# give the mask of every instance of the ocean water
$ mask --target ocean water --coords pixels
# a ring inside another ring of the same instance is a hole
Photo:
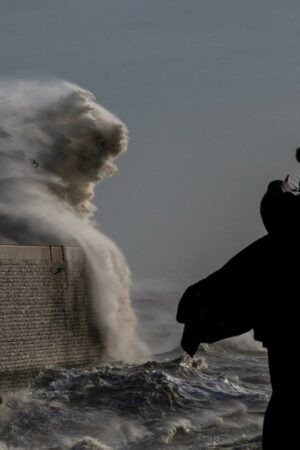
[[[65,450],[114,450],[211,449],[260,449],[263,416],[270,394],[270,389],[266,353],[257,345],[246,339],[235,342],[225,342],[215,345],[202,345],[193,360],[182,353],[179,344],[182,327],[174,321],[179,294],[165,293],[139,294],[134,300],[134,306],[139,322],[141,336],[147,343],[153,355],[150,360],[141,364],[127,364],[123,362],[103,362],[87,368],[46,370],[37,377],[30,387],[3,395],[0,411],[0,450],[32,449]]]

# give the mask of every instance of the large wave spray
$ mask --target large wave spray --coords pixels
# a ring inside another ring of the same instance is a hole
[[[60,243],[78,245],[82,248],[89,268],[94,312],[102,336],[105,356],[116,359],[135,360],[144,350],[136,334],[136,322],[130,300],[130,273],[123,255],[114,243],[97,229],[92,219],[95,208],[92,201],[96,184],[117,171],[113,160],[127,149],[128,133],[126,126],[115,116],[95,102],[91,93],[71,83],[60,81],[43,82],[19,81],[17,82],[0,82],[0,234],[2,243],[39,244]]]

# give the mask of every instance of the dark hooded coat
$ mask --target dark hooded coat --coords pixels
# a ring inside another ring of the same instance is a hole
[[[201,342],[210,343],[254,329],[254,338],[261,341],[268,350],[272,395],[265,416],[263,432],[263,450],[295,450],[300,448],[298,433],[300,395],[298,388],[299,327],[300,323],[299,300],[300,217],[300,195],[296,195],[290,191],[286,182],[275,181],[270,184],[262,200],[260,209],[263,222],[267,230],[268,234],[250,245],[235,256],[220,269],[187,289],[180,301],[177,314],[177,320],[185,324],[182,342],[182,346],[186,352],[193,356]]]
[[[275,181],[269,184],[268,189],[261,202],[261,216],[268,232],[266,236],[259,239],[241,251],[217,271],[188,288],[180,300],[177,313],[177,321],[185,324],[182,342],[182,347],[192,356],[196,351],[200,343],[211,343],[229,337],[238,335],[253,329],[255,339],[261,341],[265,347],[283,338],[293,339],[294,335],[295,318],[293,312],[295,308],[295,295],[299,281],[298,274],[298,249],[300,242],[297,232],[300,228],[300,196],[289,191],[285,182]]]

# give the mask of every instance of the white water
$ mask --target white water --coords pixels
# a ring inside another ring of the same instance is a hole
[[[105,358],[120,359],[127,361],[135,361],[145,353],[145,347],[137,336],[135,315],[131,306],[130,293],[131,281],[130,272],[123,255],[114,243],[100,231],[92,220],[96,208],[92,202],[96,184],[116,171],[115,158],[127,149],[128,131],[125,125],[115,116],[98,104],[91,93],[71,83],[56,80],[47,82],[30,81],[0,82],[0,229],[1,243],[38,244],[60,243],[80,246],[84,252],[90,275],[92,298],[96,322],[102,335]]]

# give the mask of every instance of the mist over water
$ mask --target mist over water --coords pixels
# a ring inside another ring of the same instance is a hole
[[[137,337],[135,315],[131,306],[130,294],[131,280],[130,272],[123,254],[113,242],[99,230],[93,220],[93,215],[96,209],[92,202],[96,185],[106,177],[114,174],[118,170],[113,160],[127,149],[128,131],[124,123],[111,113],[98,104],[90,92],[68,82],[55,80],[46,82],[30,81],[0,82],[0,229],[1,243],[32,244],[54,244],[79,245],[84,252],[90,280],[94,313],[102,338],[105,358],[133,361],[145,354],[146,348]]]
[[[124,256],[114,243],[98,229],[93,220],[95,209],[92,201],[97,183],[116,172],[115,158],[127,149],[128,133],[126,126],[116,117],[96,103],[91,93],[73,84],[61,81],[41,82],[0,82],[0,229],[1,243],[33,244],[61,244],[81,246],[84,254],[89,276],[95,318],[101,334],[104,351],[103,360],[88,367],[69,369],[59,368],[43,370],[29,387],[15,392],[3,393],[0,409],[0,450],[122,450],[207,449],[260,450],[262,419],[270,393],[266,356],[259,344],[254,343],[251,334],[214,345],[201,345],[193,361],[187,358],[178,347],[183,327],[175,322],[177,303],[182,293],[151,280],[138,286],[131,304],[131,275]]]

